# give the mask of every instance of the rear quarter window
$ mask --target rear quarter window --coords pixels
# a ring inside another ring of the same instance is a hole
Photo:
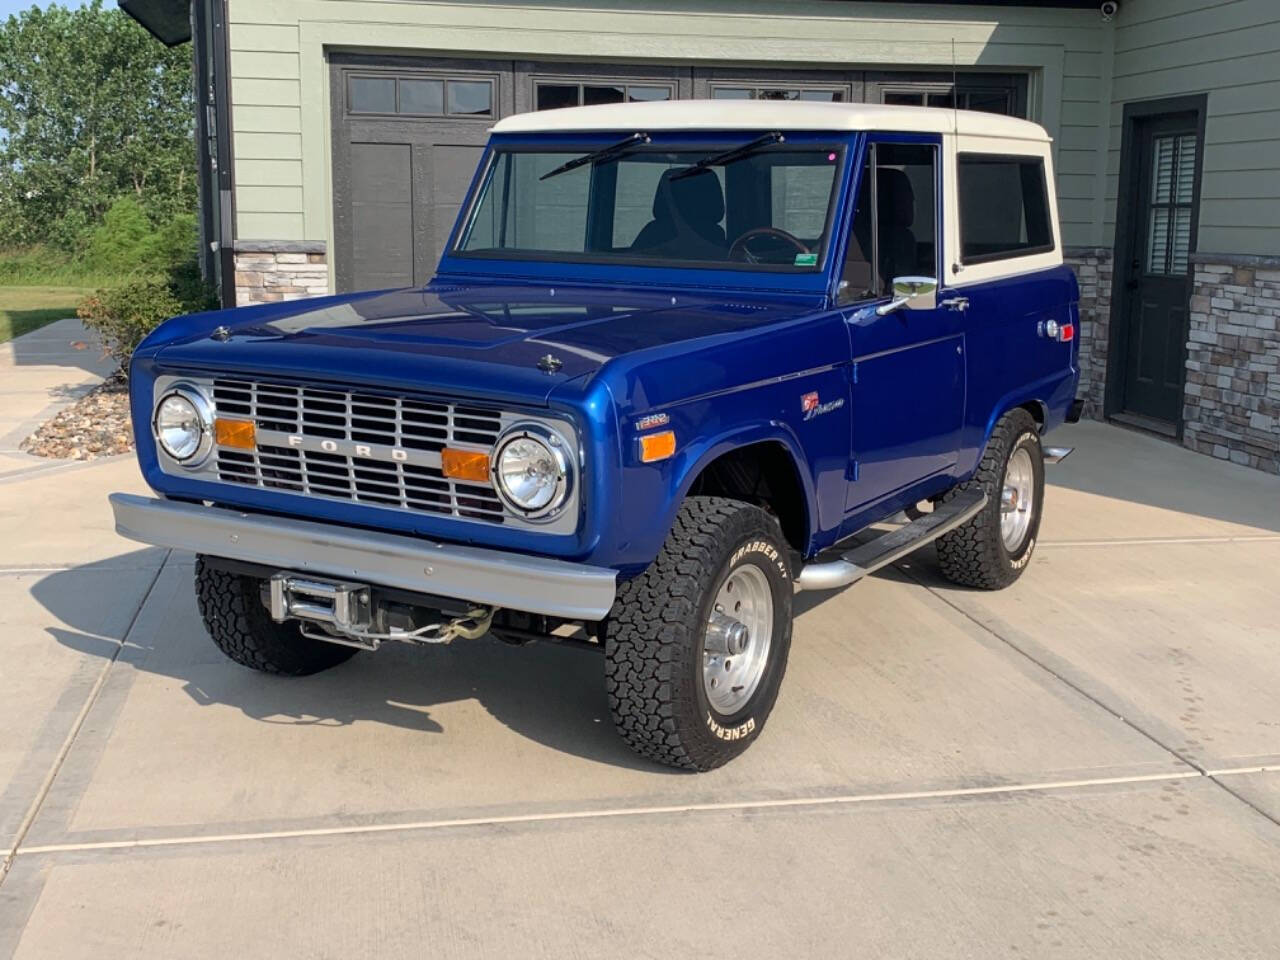
[[[958,164],[961,258],[964,264],[983,263],[1051,251],[1055,248],[1048,198],[1044,160],[1038,157],[1008,156],[961,153]]]

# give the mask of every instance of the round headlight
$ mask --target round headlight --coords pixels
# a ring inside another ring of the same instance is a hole
[[[156,440],[163,451],[172,458],[188,466],[194,466],[206,456],[212,444],[212,415],[208,404],[200,394],[189,388],[177,387],[165,394],[157,404],[153,424]]]
[[[528,518],[546,516],[564,503],[570,491],[572,482],[571,465],[565,441],[556,433],[538,424],[516,424],[499,441],[493,463],[493,471],[498,491],[509,507]]]

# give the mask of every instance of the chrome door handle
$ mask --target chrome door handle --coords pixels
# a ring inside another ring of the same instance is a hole
[[[969,307],[969,301],[968,297],[958,296],[942,300],[939,305],[951,310],[966,311]]]

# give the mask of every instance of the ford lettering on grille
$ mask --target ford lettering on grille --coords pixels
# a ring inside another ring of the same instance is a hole
[[[328,439],[321,439],[295,434],[284,437],[284,443],[289,447],[307,451],[319,451],[328,453],[343,454],[350,457],[407,463],[421,463],[433,466],[440,466],[441,459],[438,453],[412,451],[397,447],[391,447]],[[278,443],[278,438],[270,431],[259,431],[259,442]]]

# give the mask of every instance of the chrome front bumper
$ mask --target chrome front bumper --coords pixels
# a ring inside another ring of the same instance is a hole
[[[536,614],[591,621],[604,618],[615,598],[616,571],[602,567],[451,544],[291,518],[246,513],[230,509],[118,493],[110,495],[117,533],[132,540],[297,572],[306,572]]]

